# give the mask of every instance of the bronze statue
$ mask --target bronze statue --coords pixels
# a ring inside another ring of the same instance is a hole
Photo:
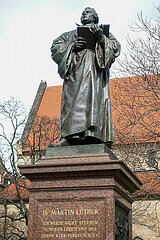
[[[82,25],[78,26],[76,30],[64,33],[54,41],[51,48],[52,58],[58,65],[58,72],[64,80],[61,104],[60,142],[55,145],[60,146],[78,144],[85,144],[105,142],[109,146],[113,141],[111,107],[109,89],[109,70],[116,57],[118,57],[120,53],[120,44],[111,33],[104,33],[103,26],[98,26],[99,18],[94,8],[86,7],[82,13],[81,20]]]

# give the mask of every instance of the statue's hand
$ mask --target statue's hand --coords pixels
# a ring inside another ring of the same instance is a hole
[[[93,32],[96,39],[98,41],[102,40],[104,36],[101,28],[97,25],[94,25],[90,28],[92,32]]]
[[[78,37],[76,40],[74,45],[73,48],[75,51],[81,50],[85,48],[86,44],[86,43],[83,37]]]

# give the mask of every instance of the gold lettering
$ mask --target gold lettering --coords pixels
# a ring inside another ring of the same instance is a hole
[[[63,225],[64,225],[64,221],[50,221],[49,224],[52,225],[56,226]]]
[[[56,210],[54,208],[51,212],[52,215],[59,215],[59,216],[63,215],[67,216],[74,215],[75,214],[74,210],[70,209],[72,210],[65,209],[65,210],[60,209]]]
[[[93,232],[97,230],[97,228],[95,227],[88,227],[88,231],[92,231]]]
[[[83,231],[87,231],[87,227],[78,227],[78,231],[81,231],[79,232]]]
[[[77,227],[64,227],[64,231],[70,232],[77,231]]]
[[[95,214],[99,214],[98,209],[95,209]]]
[[[65,210],[61,209],[55,209],[51,210],[50,214],[53,215],[57,216],[56,215],[62,216],[65,215],[65,216],[80,215],[86,215],[84,216],[91,215],[98,215],[99,213],[98,209],[76,209],[78,210],[70,209],[63,209]],[[44,216],[48,216],[49,214],[50,213],[46,210],[43,210],[43,211],[42,215]]]
[[[47,227],[43,229],[47,232],[56,231],[54,232],[61,231],[64,229],[60,227],[55,228],[49,227]]]
[[[56,215],[56,211],[54,210],[52,210],[51,213],[52,215]]]
[[[98,221],[79,221],[79,224],[82,225],[98,225]]]
[[[84,216],[89,215],[97,215],[98,213],[98,209],[78,209],[80,210],[76,210],[75,214],[76,212],[76,215],[86,215]]]
[[[54,234],[41,234],[41,238],[47,238],[54,237]]]
[[[43,210],[43,216],[48,216],[48,212],[45,210]]]
[[[102,236],[97,233],[97,226],[99,225],[99,221],[97,221],[93,220],[98,217],[94,215],[96,215],[100,214],[99,209],[94,208],[74,209],[62,209],[54,208],[50,209],[50,211],[47,209],[42,211],[42,215],[44,216],[44,220],[42,223],[43,227],[41,231],[41,238],[45,240],[49,238],[49,239],[53,238],[59,240],[68,238],[71,239],[71,238],[77,240],[81,238],[84,239],[88,239],[93,240],[101,238],[101,237]],[[76,218],[76,214],[81,220],[70,220],[74,215]],[[68,218],[64,216],[69,216],[69,220]],[[86,218],[94,219],[90,220]],[[55,220],[55,219],[59,219],[60,220]],[[51,221],[48,220],[51,219]]]
[[[67,235],[65,234],[59,233],[61,234],[56,234],[54,235],[58,238],[66,238]]]
[[[65,221],[63,225],[70,225],[68,226],[73,225],[77,225],[78,221]]]

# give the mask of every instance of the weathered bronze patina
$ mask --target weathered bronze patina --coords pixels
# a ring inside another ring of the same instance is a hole
[[[61,104],[61,114],[60,137],[60,141],[56,146],[66,145],[92,143],[100,142],[109,143],[113,142],[112,120],[111,113],[111,107],[109,89],[109,70],[116,57],[118,57],[120,53],[120,44],[110,32],[108,37],[103,33],[103,29],[98,25],[99,19],[97,14],[93,8],[88,7],[82,12],[81,21],[82,25],[72,31],[64,33],[54,41],[51,48],[52,58],[58,65],[58,72],[64,80]],[[86,27],[84,30],[80,28],[81,26]]]

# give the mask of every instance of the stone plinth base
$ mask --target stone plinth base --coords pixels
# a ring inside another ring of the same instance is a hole
[[[67,146],[59,147],[55,147],[51,144],[47,147],[46,152],[46,157],[55,156],[62,156],[71,155],[71,156],[75,155],[92,154],[104,153],[108,153],[112,160],[113,159],[117,159],[115,155],[112,152],[106,145],[102,143],[103,144],[99,144],[81,145]]]
[[[141,183],[129,168],[121,161],[116,158],[113,153],[88,154],[61,156],[44,157],[37,165],[27,165],[19,166],[22,174],[32,181],[29,190],[30,194],[29,205],[29,215],[28,240],[47,240],[51,239],[60,240],[111,240],[120,239],[127,240],[131,239],[131,209],[132,199],[130,194],[140,188]],[[119,238],[121,233],[122,238]]]

